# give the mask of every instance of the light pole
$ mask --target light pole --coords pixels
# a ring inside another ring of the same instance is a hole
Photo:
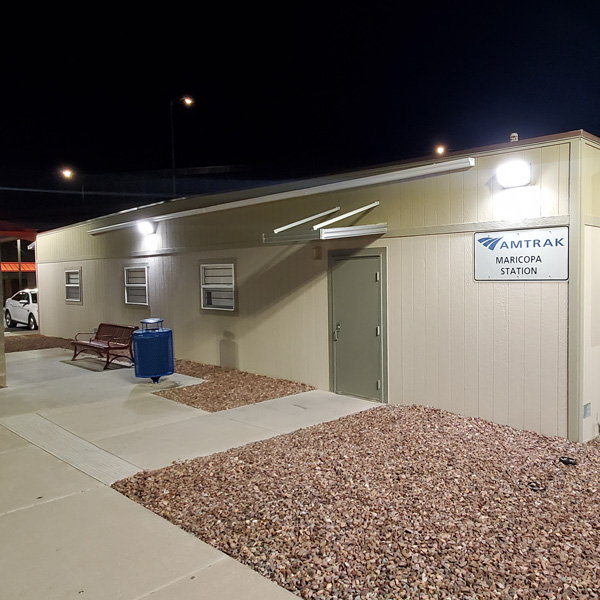
[[[174,131],[174,119],[173,114],[175,101],[172,98],[170,101],[170,114],[171,136],[171,160],[172,180],[172,184],[173,198],[176,194],[175,162],[175,154]],[[194,100],[190,96],[185,96],[180,98],[178,102],[181,102],[184,106],[189,107],[194,104]]]

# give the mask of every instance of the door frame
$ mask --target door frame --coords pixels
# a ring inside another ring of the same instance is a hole
[[[330,391],[335,391],[335,365],[333,341],[334,322],[333,315],[333,283],[332,272],[335,261],[341,259],[376,257],[380,260],[381,271],[380,275],[381,279],[381,356],[381,404],[389,404],[388,391],[388,330],[387,283],[387,247],[375,247],[374,248],[329,250],[328,255],[328,337],[329,359],[329,381]]]

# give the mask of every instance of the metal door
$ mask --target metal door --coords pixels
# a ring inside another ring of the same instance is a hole
[[[331,311],[332,383],[334,392],[383,401],[382,380],[383,349],[382,338],[382,297],[381,256],[363,256],[361,257],[333,257],[331,271]]]

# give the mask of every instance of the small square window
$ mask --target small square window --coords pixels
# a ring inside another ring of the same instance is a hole
[[[125,304],[148,305],[148,267],[143,266],[141,267],[125,267],[124,271],[125,283]]]
[[[82,303],[81,284],[81,269],[76,270],[69,270],[65,271],[65,298],[68,303]]]
[[[230,263],[225,263],[221,264],[200,264],[201,276],[201,309],[235,311],[235,287],[234,264]]]

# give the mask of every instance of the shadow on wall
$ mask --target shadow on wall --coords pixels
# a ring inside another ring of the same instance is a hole
[[[238,293],[240,300],[240,311],[249,316],[257,316],[306,287],[313,281],[325,275],[328,269],[328,251],[332,249],[347,248],[359,250],[368,246],[374,241],[372,237],[368,238],[357,238],[350,240],[344,240],[343,244],[322,242],[318,245],[308,244],[284,249],[239,284]]]
[[[235,340],[235,336],[232,332],[226,331],[223,334],[223,338],[219,344],[220,366],[231,369],[239,369],[239,359],[238,346]]]

